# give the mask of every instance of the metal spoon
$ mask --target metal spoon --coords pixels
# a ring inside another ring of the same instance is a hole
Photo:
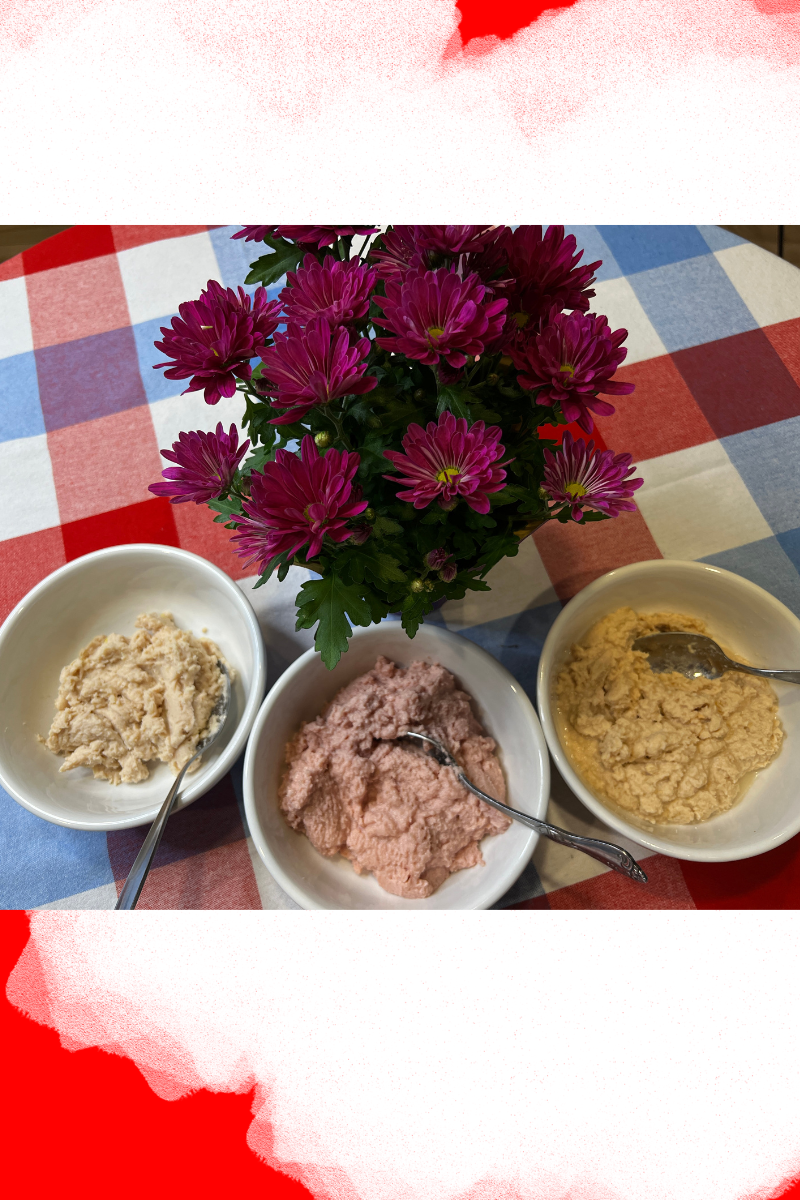
[[[455,760],[442,743],[429,735],[408,731],[397,736],[415,739],[428,744],[431,748],[432,757],[441,765],[451,767],[455,772],[460,784],[482,800],[506,815],[560,844],[574,848],[590,856],[629,878],[642,883],[647,882],[647,876],[630,853],[618,846],[603,841],[574,834],[539,820],[505,805],[484,793],[468,780]]]
[[[219,659],[217,663],[223,674],[223,689],[213,708],[209,718],[210,733],[198,744],[195,752],[180,770],[161,809],[147,834],[115,906],[115,910],[129,910],[135,907],[177,796],[183,778],[189,766],[212,745],[223,729],[228,714],[231,692],[230,676],[224,664]]]
[[[712,638],[694,633],[666,632],[640,637],[633,642],[633,649],[647,654],[650,667],[655,673],[677,672],[691,678],[717,679],[727,670],[733,669],[758,676],[800,684],[800,670],[770,670],[757,668],[738,663],[729,658]]]

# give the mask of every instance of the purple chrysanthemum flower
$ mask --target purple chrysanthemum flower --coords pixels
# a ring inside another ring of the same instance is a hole
[[[157,496],[168,497],[172,504],[193,501],[197,504],[206,503],[228,491],[237,469],[250,444],[248,438],[238,447],[238,431],[233,423],[227,435],[219,422],[214,433],[201,431],[181,432],[171,450],[159,451],[163,457],[178,465],[165,469],[161,474],[168,482],[149,485],[149,490]]]
[[[520,331],[530,330],[554,308],[587,311],[590,299],[596,294],[589,286],[595,281],[594,270],[603,264],[599,261],[578,267],[583,251],[576,251],[577,244],[574,235],[564,236],[564,226],[549,226],[543,236],[541,226],[523,226],[515,230],[507,229],[502,240],[508,259],[509,272],[515,281],[504,294],[509,296],[507,333],[512,341],[519,340]]]
[[[262,472],[252,472],[250,497],[242,503],[247,516],[232,539],[238,554],[249,564],[258,561],[260,573],[274,556],[286,552],[290,558],[307,545],[306,559],[311,560],[320,553],[325,535],[335,542],[346,541],[352,534],[346,523],[367,508],[368,502],[360,498],[360,489],[353,489],[353,480],[360,462],[359,454],[330,449],[321,457],[313,438],[308,434],[302,439],[300,456],[281,449],[277,450],[275,461],[266,463]]]
[[[483,302],[488,289],[474,274],[463,280],[456,272],[442,268],[424,273],[408,273],[403,283],[388,279],[385,286],[386,297],[373,297],[383,310],[385,318],[374,323],[392,331],[397,337],[375,339],[380,346],[433,366],[437,366],[441,354],[452,368],[461,368],[466,362],[466,356],[483,354],[485,346],[498,337],[503,325],[506,299]]]
[[[567,429],[560,449],[554,453],[546,448],[544,452],[545,462],[543,488],[550,496],[549,506],[558,511],[569,505],[574,520],[581,521],[586,508],[614,517],[625,511],[635,511],[637,505],[629,498],[644,482],[642,478],[629,478],[635,470],[630,453],[614,455],[611,450],[595,451],[594,441],[573,440]]]
[[[321,265],[313,255],[307,253],[302,267],[295,272],[287,272],[287,286],[279,295],[287,322],[303,325],[315,317],[325,317],[332,326],[348,325],[368,314],[371,292],[376,282],[376,273],[365,266],[358,258],[342,262],[329,255]]]
[[[414,225],[413,230],[413,241],[416,250],[427,251],[452,257],[463,254],[480,252],[490,242],[497,239],[498,233],[497,227],[486,225]]]
[[[423,255],[415,247],[413,234],[414,226],[395,225],[380,236],[379,250],[370,250],[369,257],[370,263],[374,265],[380,280],[402,282],[410,268],[419,271],[427,269]]]
[[[324,226],[280,225],[276,227],[277,236],[303,244],[315,244],[320,248],[331,245],[340,237],[355,236],[365,236],[377,232],[378,227],[372,226],[352,226],[346,227]]]
[[[463,277],[476,272],[483,281],[484,274],[480,267],[488,266],[493,273],[497,266],[497,248],[502,239],[504,227],[478,226],[431,226],[395,225],[381,236],[381,248],[370,253],[370,261],[374,263],[380,279],[402,282],[409,271],[424,271],[440,264],[442,255],[460,259],[459,272]]]
[[[505,449],[499,442],[503,430],[496,426],[486,428],[483,421],[478,421],[468,428],[467,421],[447,411],[442,413],[437,424],[430,422],[425,429],[412,423],[401,442],[405,453],[384,450],[384,456],[403,473],[399,476],[387,475],[386,479],[406,486],[408,490],[397,493],[399,499],[412,502],[416,509],[426,508],[435,498],[446,511],[453,508],[461,496],[474,511],[486,514],[491,506],[487,494],[502,489],[506,473],[497,463]]]
[[[236,377],[247,382],[251,377],[250,359],[258,352],[257,348],[273,333],[280,321],[280,301],[268,301],[264,287],[257,288],[252,298],[239,286],[238,295],[231,289],[224,289],[217,281],[211,280],[198,300],[179,305],[179,316],[172,319],[171,328],[161,327],[164,340],[155,342],[155,347],[170,357],[170,361],[156,364],[156,368],[170,367],[164,372],[168,379],[192,379],[184,393],[202,389],[207,403],[216,404],[221,396],[231,397],[236,389]]]
[[[266,236],[270,236],[275,232],[276,226],[252,225],[245,225],[242,229],[231,236],[233,240],[243,239],[246,241],[251,241],[258,242],[263,241]]]
[[[315,244],[321,247],[331,245],[340,237],[358,235],[364,236],[377,232],[377,226],[353,226],[349,227],[282,225],[272,226],[254,225],[246,226],[231,236],[234,240],[242,238],[246,241],[263,241],[265,237],[275,235],[302,244]]]
[[[342,327],[333,329],[325,317],[311,320],[304,328],[290,323],[285,333],[275,334],[275,344],[261,353],[264,364],[263,391],[273,397],[272,405],[290,410],[272,419],[272,424],[285,424],[300,419],[315,405],[323,405],[348,394],[364,394],[377,386],[377,377],[365,374],[371,344],[369,338],[361,338],[351,347],[347,330]]]
[[[634,384],[614,381],[610,378],[627,354],[627,350],[619,347],[628,334],[625,328],[610,332],[606,317],[575,311],[568,315],[554,312],[540,333],[526,343],[509,351],[519,373],[518,380],[522,387],[530,390],[539,389],[535,402],[549,406],[559,404],[567,422],[576,421],[588,434],[595,427],[589,410],[604,415],[614,414],[614,406],[597,398],[597,393],[612,395],[628,395],[634,390]]]
[[[457,568],[453,555],[443,548],[439,548],[429,552],[426,556],[425,561],[429,568],[437,571],[441,580],[446,583],[451,583],[457,573]]]

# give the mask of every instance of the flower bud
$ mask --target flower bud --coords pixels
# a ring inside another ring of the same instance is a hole
[[[438,548],[431,551],[426,555],[425,559],[426,565],[432,569],[437,569],[442,566],[449,556],[447,552],[444,548]]]
[[[423,399],[425,395],[424,390],[420,388],[416,388],[413,393],[413,398],[415,401],[419,401]]]
[[[376,516],[376,512],[372,507],[368,507],[363,514],[363,518],[368,522],[374,522]]]
[[[457,568],[455,562],[448,562],[438,571],[439,578],[445,583],[451,583],[457,573]]]
[[[499,377],[496,373],[492,372],[487,377],[487,382],[492,386],[496,385],[499,381]]]
[[[455,497],[449,501],[445,502],[439,501],[440,506],[444,511],[449,512],[453,511],[457,507],[458,501],[458,497]]]
[[[418,578],[413,580],[410,585],[410,590],[414,593],[422,593],[425,589],[425,581]]]
[[[332,436],[329,431],[323,430],[314,435],[314,441],[318,448],[323,449],[329,447],[332,441]]]
[[[425,591],[430,592],[435,591],[435,583],[429,579],[424,581],[424,587]]]

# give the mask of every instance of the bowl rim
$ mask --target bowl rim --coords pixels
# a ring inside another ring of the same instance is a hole
[[[277,679],[263,701],[252,728],[245,754],[243,772],[243,798],[246,821],[257,852],[268,871],[284,892],[306,911],[367,911],[371,910],[329,908],[316,902],[291,877],[273,854],[262,830],[257,811],[254,784],[255,764],[262,732],[272,710],[283,692],[309,663],[319,658],[319,653],[312,646],[295,660]],[[521,707],[528,717],[533,737],[533,748],[540,775],[540,791],[533,815],[544,822],[550,797],[550,768],[547,744],[536,710],[527,693],[509,670],[484,648],[439,624],[430,624],[424,627],[445,641],[467,642],[472,650],[485,659],[515,686]],[[521,860],[520,870],[511,879],[491,891],[485,903],[478,907],[488,909],[510,889],[530,862],[541,835],[531,830]],[[353,637],[359,639],[369,636],[377,637],[385,622],[381,622],[370,626],[353,629]],[[437,911],[468,911],[472,905],[457,909],[445,909]],[[386,622],[399,627],[399,621]],[[431,911],[420,907],[419,912]]]
[[[537,675],[537,706],[544,735],[555,764],[566,783],[591,812],[618,833],[653,852],[685,861],[704,862],[739,861],[758,856],[783,844],[800,831],[800,805],[796,817],[783,832],[763,838],[748,849],[712,849],[704,847],[676,846],[666,840],[650,834],[629,823],[595,797],[582,781],[570,763],[561,745],[550,705],[549,680],[554,666],[555,648],[561,631],[573,613],[605,588],[607,582],[645,574],[656,574],[663,569],[677,566],[698,574],[712,574],[734,580],[736,586],[770,604],[782,616],[788,616],[800,632],[800,618],[776,597],[745,577],[712,564],[689,560],[661,558],[641,561],[613,569],[590,583],[569,600],[553,623],[544,642]]]
[[[173,811],[180,811],[210,790],[231,768],[241,754],[260,705],[266,681],[266,652],[257,617],[249,598],[233,579],[214,563],[190,551],[160,543],[127,543],[93,551],[61,566],[37,583],[15,606],[0,626],[0,657],[6,641],[12,635],[18,622],[31,603],[60,581],[92,561],[117,557],[134,552],[152,554],[199,564],[222,584],[224,589],[241,611],[247,627],[253,667],[253,680],[239,721],[230,740],[210,772],[195,779],[180,792],[180,803]],[[144,812],[116,818],[107,815],[102,824],[54,815],[21,793],[7,776],[0,751],[0,786],[25,809],[49,823],[76,830],[92,832],[113,832],[149,824],[155,820],[163,801]]]

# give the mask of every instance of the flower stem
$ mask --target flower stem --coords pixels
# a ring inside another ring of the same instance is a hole
[[[361,247],[358,256],[362,261],[365,261],[365,250],[372,236],[373,235],[368,234],[365,238],[364,242]]]
[[[351,451],[352,447],[344,433],[341,415],[337,416],[328,405],[324,410],[325,414],[334,426],[336,436],[335,440],[340,441],[347,451]]]

